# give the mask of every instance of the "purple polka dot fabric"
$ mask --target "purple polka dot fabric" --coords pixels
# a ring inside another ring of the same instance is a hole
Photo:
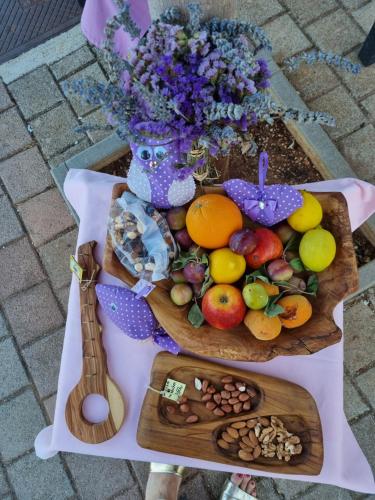
[[[127,335],[132,338],[138,340],[145,340],[152,337],[155,343],[172,353],[177,354],[180,350],[178,345],[167,333],[163,328],[159,327],[156,319],[149,306],[144,298],[136,298],[136,294],[129,289],[122,287],[97,284],[96,289],[98,300],[105,313],[113,322],[118,327]]]
[[[290,215],[298,208],[302,206],[303,200],[302,196],[297,190],[290,186],[284,185],[275,185],[265,186],[262,190],[256,185],[240,179],[233,179],[225,182],[223,186],[227,194],[237,205],[243,213],[253,220],[265,226],[271,226],[285,219]]]

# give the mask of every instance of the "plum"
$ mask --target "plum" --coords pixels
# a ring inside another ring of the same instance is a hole
[[[193,283],[192,286],[194,294],[196,297],[200,297],[202,290],[202,283]]]
[[[290,280],[293,275],[293,269],[285,260],[281,259],[276,259],[270,263],[267,267],[267,272],[270,277],[272,281],[286,281]]]
[[[185,250],[190,248],[193,243],[193,241],[189,235],[187,230],[188,229],[184,228],[179,230],[174,234],[175,239],[180,246],[180,247]]]
[[[297,234],[291,227],[288,223],[284,222],[282,222],[273,228],[273,230],[279,237],[284,245],[291,239],[291,237]]]
[[[170,296],[173,303],[179,306],[181,306],[185,305],[191,301],[193,296],[193,292],[190,286],[186,284],[175,284],[172,288],[170,292]]]
[[[287,289],[286,295],[294,294],[293,295],[297,294],[301,294],[305,291],[307,286],[305,281],[302,279],[295,276],[291,276],[293,277],[288,281],[288,285],[290,285],[290,288],[285,286],[285,287],[281,286],[281,288],[283,288]]]
[[[198,262],[191,262],[187,263],[183,270],[183,274],[184,274],[186,280],[190,283],[194,284],[203,282],[205,278],[205,273],[206,267],[205,265]]]
[[[174,283],[178,284],[182,283],[186,283],[186,280],[182,270],[175,270],[177,271],[173,271],[170,273],[170,277],[174,282]]]
[[[231,236],[229,242],[229,246],[231,250],[235,253],[242,255],[246,255],[251,253],[256,247],[257,243],[257,238],[255,232],[250,229],[243,229],[234,232]]]
[[[168,211],[166,216],[167,222],[171,230],[179,230],[183,229],[186,225],[186,215],[187,213],[185,208],[183,207],[174,207]]]

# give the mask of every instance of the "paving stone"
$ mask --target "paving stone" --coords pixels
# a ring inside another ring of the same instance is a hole
[[[206,488],[201,474],[194,475],[194,477],[187,481],[184,481],[180,489],[179,500],[188,500],[193,499],[206,500],[210,500],[210,496]]]
[[[33,147],[6,160],[0,163],[0,175],[13,202],[18,203],[43,191],[53,184],[53,180],[45,163],[37,147]]]
[[[369,409],[367,405],[363,402],[357,390],[353,385],[349,378],[345,375],[344,382],[344,409],[346,416],[350,420],[359,416]]]
[[[261,478],[263,479],[257,481],[257,498],[261,499],[274,500],[281,500],[282,496],[278,494],[275,488],[275,486],[272,479],[267,478]]]
[[[264,24],[267,20],[283,11],[283,8],[277,0],[267,0],[267,3],[263,0],[245,0],[238,3],[238,14],[236,17],[241,20],[253,22],[259,25]]]
[[[366,118],[355,102],[350,96],[343,86],[339,86],[326,94],[310,102],[309,106],[312,110],[326,112],[330,113],[336,119],[336,127],[325,127],[325,129],[332,139],[336,139],[351,132],[365,122]]]
[[[15,212],[7,196],[3,195],[0,198],[0,246],[4,245],[22,236],[23,230]]]
[[[8,467],[9,476],[17,497],[19,500],[50,499],[59,500],[75,498],[73,489],[61,463],[59,456],[56,456],[47,460],[40,460],[33,452],[17,461]]]
[[[358,130],[339,142],[339,148],[358,176],[362,179],[371,182],[375,182],[375,174],[374,170],[375,160],[375,150],[374,146],[375,140],[375,129],[373,125],[369,125],[359,130]]]
[[[63,103],[57,107],[47,112],[36,119],[30,122],[34,135],[47,158],[51,157],[58,154],[78,142],[77,134],[74,130],[78,123],[72,111],[67,103]]]
[[[26,237],[12,243],[4,248],[0,248],[0,274],[1,278],[0,295],[0,300],[10,296],[10,295],[38,283],[44,279],[44,274],[37,258]]]
[[[295,17],[300,25],[304,25],[319,17],[329,11],[337,7],[337,3],[336,0],[314,0],[313,5],[310,0],[285,0],[284,2],[286,6]],[[266,6],[268,2],[264,2]]]
[[[355,46],[363,42],[363,33],[356,23],[341,9],[340,9],[318,20],[306,28],[306,32],[310,35],[317,47],[325,51],[332,51],[340,55],[347,52]]]
[[[281,479],[274,479],[275,486],[278,493],[282,495],[285,500],[288,500],[299,495],[315,483],[310,483],[302,481],[298,481]]]
[[[61,288],[63,289],[56,290],[56,294],[60,303],[62,306],[65,312],[65,314],[67,314],[69,298],[70,288],[70,286],[66,286],[66,287]]]
[[[357,377],[357,380],[359,387],[364,394],[367,398],[374,409],[375,409],[375,368],[371,368],[371,369]]]
[[[214,471],[210,471],[206,470],[202,474],[207,487],[213,498],[219,498],[225,481],[229,476],[227,473]]]
[[[53,188],[32,198],[18,206],[20,214],[34,244],[37,247],[50,240],[63,231],[74,225],[74,221],[64,201],[57,188]]]
[[[12,338],[8,338],[0,342],[0,378],[1,382],[0,389],[0,400],[8,396],[23,387],[29,383],[27,376],[20,359],[13,342]]]
[[[98,82],[106,82],[106,77],[97,62],[76,73],[71,77],[63,81],[69,83],[75,80],[91,78]],[[83,116],[93,110],[96,106],[91,105],[81,101],[81,97],[79,95],[72,93],[65,93],[75,111],[79,116]]]
[[[30,388],[15,398],[4,403],[0,404],[0,433],[1,437],[0,444],[0,451],[3,460],[7,461],[15,458],[33,447],[34,440],[39,431],[46,425],[40,408]]]
[[[266,24],[264,28],[270,39],[273,47],[273,56],[276,62],[280,62],[287,57],[309,48],[311,45],[309,41],[294,22],[289,15],[283,15]]]
[[[22,77],[9,85],[8,87],[21,111],[26,120],[50,108],[63,100],[63,96],[48,69],[47,66],[42,66]]]
[[[60,154],[55,156],[47,161],[51,169],[52,169],[63,162],[71,158],[75,155],[86,149],[90,146],[90,142],[85,135],[82,141],[82,134],[77,134],[77,140],[80,140],[80,142],[67,149],[67,150]]]
[[[9,490],[9,487],[4,474],[0,468],[0,494],[1,498],[4,498],[6,494]]]
[[[2,111],[9,108],[9,107],[13,106],[13,104],[5,87],[5,86],[0,78],[0,111]]]
[[[375,119],[375,94],[372,95],[361,101],[361,103],[368,113],[370,114],[371,118]]]
[[[349,10],[357,9],[364,5],[369,0],[341,0],[341,3]]]
[[[327,65],[321,64],[312,65],[302,64],[297,71],[286,73],[287,78],[293,85],[297,91],[305,101],[309,101],[318,97],[326,93],[339,85],[339,81],[335,74]]]
[[[375,2],[371,0],[371,2],[359,9],[351,13],[361,27],[362,27],[367,34],[370,31],[375,19]]]
[[[36,342],[30,346],[25,348],[22,353],[26,362],[39,394],[42,399],[49,396],[57,390],[58,377],[59,373],[61,355],[63,346],[65,329],[63,328],[56,332]]]
[[[3,337],[7,336],[11,333],[8,330],[4,317],[0,310],[0,339]]]
[[[8,110],[0,114],[0,160],[9,156],[21,150],[31,143],[32,140],[15,107]]]
[[[375,417],[372,415],[367,415],[358,421],[354,423],[351,427],[357,439],[358,443],[369,462],[369,463],[373,470],[375,467],[375,448],[373,444],[373,439],[370,437],[373,437],[375,425]]]
[[[131,475],[127,464],[125,460],[112,459],[93,456],[87,456],[72,454],[64,454],[68,465],[76,484],[78,490],[84,499],[96,500],[101,500],[109,497],[122,490],[128,490],[132,488],[135,483]],[[105,480],[99,481],[92,481],[95,477],[105,478]]]
[[[21,346],[28,342],[33,340],[46,333],[55,330],[63,325],[64,320],[53,295],[47,282],[44,282],[9,298],[4,303],[4,311],[8,318],[14,334],[18,342]]]
[[[49,423],[52,424],[54,419],[55,408],[56,404],[56,394],[53,395],[43,401],[43,404],[47,412],[49,419]]]
[[[375,68],[373,65],[368,67],[362,67],[360,72],[358,75],[354,75],[348,72],[343,71],[341,75],[347,86],[349,87],[350,91],[355,98],[361,98],[369,94],[375,90]],[[361,63],[357,55],[357,49],[346,56],[353,62],[361,64]]]
[[[150,469],[150,463],[146,462],[138,461],[130,461],[131,465],[143,492],[145,491],[146,485],[147,482]]]
[[[319,498],[322,500],[329,500],[333,499],[338,500],[353,500],[348,490],[342,489],[336,486],[324,485],[323,484],[314,488],[310,491],[304,495],[297,497],[302,500],[315,500]]]
[[[365,367],[375,359],[375,344],[373,341],[373,335],[374,315],[370,308],[361,302],[359,302],[350,306],[344,315],[344,335],[345,363],[350,372],[353,374]]]
[[[83,120],[83,124],[88,125],[97,125],[104,126],[108,125],[106,118],[101,110],[97,110],[87,116]],[[87,131],[88,136],[94,143],[98,142],[102,140],[109,135],[113,134],[113,128],[108,130],[97,130]]]
[[[69,256],[75,253],[75,249],[77,236],[77,230],[73,230],[48,243],[40,248],[39,251],[42,261],[54,288],[59,289],[71,283],[71,273],[69,269]]]
[[[50,66],[52,72],[57,80],[61,80],[77,70],[82,66],[94,60],[94,56],[86,45],[66,56]]]
[[[138,485],[135,484],[131,489],[119,495],[114,497],[117,500],[141,500],[144,498],[143,497],[138,486]]]

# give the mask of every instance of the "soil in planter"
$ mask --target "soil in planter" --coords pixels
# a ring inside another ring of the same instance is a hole
[[[254,138],[258,146],[258,151],[267,151],[269,158],[269,167],[267,177],[267,184],[281,183],[292,184],[300,184],[324,180],[311,161],[282,122],[278,121],[271,125],[262,123],[254,128]],[[225,168],[218,171],[219,176],[211,180],[215,183],[220,183],[229,178],[241,178],[258,184],[258,156],[252,157],[242,155],[240,149],[235,149],[230,157],[229,162]],[[357,258],[358,266],[362,266],[375,258],[375,248],[358,229],[353,234],[354,244]],[[126,155],[105,167],[103,172],[122,177],[126,177],[132,156],[130,150]],[[214,164],[220,166],[225,165],[226,161],[220,161]]]

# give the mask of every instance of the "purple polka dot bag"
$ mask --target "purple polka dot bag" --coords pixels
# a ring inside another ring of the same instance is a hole
[[[137,340],[144,340],[151,338],[160,347],[174,354],[178,354],[180,350],[178,345],[167,333],[163,328],[159,327],[156,319],[145,299],[141,297],[137,298],[136,294],[128,288],[116,286],[98,284],[96,287],[96,293],[100,304],[105,314],[112,320],[114,324],[130,337]]]
[[[303,204],[303,198],[299,191],[290,186],[278,184],[265,186],[265,181],[268,168],[268,153],[262,152],[259,159],[259,186],[240,179],[232,179],[224,182],[223,187],[228,195],[237,205],[244,214],[254,221],[266,226],[271,226],[285,219]]]

